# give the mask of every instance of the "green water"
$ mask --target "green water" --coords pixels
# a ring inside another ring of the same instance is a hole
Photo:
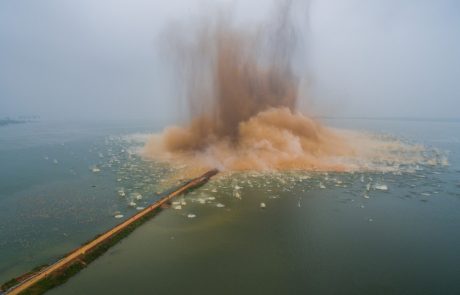
[[[313,173],[301,172],[279,173],[241,173],[217,177],[205,186],[184,197],[177,199],[172,207],[146,223],[65,284],[48,293],[55,294],[306,294],[460,294],[460,258],[460,122],[330,120],[332,125],[389,134],[442,151],[447,155],[450,165],[420,165],[387,173]],[[146,139],[141,133],[155,131],[151,124],[69,125],[56,127],[21,124],[11,129],[0,129],[0,180],[0,232],[0,277],[6,279],[29,269],[38,264],[51,262],[78,245],[122,220],[113,217],[121,213],[124,219],[138,211],[130,202],[142,207],[155,201],[165,179],[175,172],[170,167],[142,160],[135,152]]]
[[[143,226],[76,277],[50,294],[148,294],[152,292],[159,294],[365,294],[455,294],[458,290],[459,258],[460,241],[458,233],[460,201],[458,196],[441,193],[428,197],[417,192],[443,184],[433,176],[421,182],[415,175],[405,177],[375,174],[319,174],[293,174],[289,175],[240,175],[211,182],[207,186],[184,198],[186,205],[180,210],[167,210]],[[361,196],[369,177],[387,183],[390,191],[370,190],[368,199]],[[240,187],[240,199],[234,197],[234,186]],[[324,184],[325,189],[318,188],[319,181]],[[188,214],[195,214],[196,218],[189,218]],[[411,183],[422,187],[411,187]],[[220,209],[217,204],[226,205]]]

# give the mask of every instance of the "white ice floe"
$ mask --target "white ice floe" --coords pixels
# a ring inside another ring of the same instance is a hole
[[[370,191],[371,185],[371,183],[367,183],[366,186],[366,190],[369,191]]]
[[[99,173],[101,171],[100,168],[96,167],[92,167],[91,170],[93,173]]]
[[[141,210],[145,209],[145,207],[139,206],[135,208],[137,209],[136,210],[140,211]]]
[[[215,205],[219,208],[221,208],[225,207],[225,205],[221,203],[219,203]]]
[[[182,206],[180,205],[178,205],[173,207],[175,208],[173,209],[177,210],[181,210],[182,208]]]
[[[207,199],[212,201],[213,200],[217,199],[216,198],[212,196],[210,197],[207,198]]]
[[[200,204],[205,204],[206,202],[206,200],[202,198],[199,198],[197,199]]]
[[[384,184],[375,184],[374,187],[374,189],[383,191],[387,191],[388,190],[388,186]]]
[[[180,202],[178,201],[174,201],[173,200],[172,205],[180,205]]]
[[[131,201],[128,205],[132,207],[136,207],[137,204],[135,202]]]
[[[191,213],[186,216],[189,218],[194,218],[197,216],[195,214],[191,214]]]
[[[321,189],[325,189],[326,188],[322,182],[321,183],[320,181],[319,186]]]
[[[262,202],[260,204],[260,208],[266,208],[266,204]]]
[[[119,219],[124,217],[124,215],[120,214],[118,214],[114,216],[115,218]]]

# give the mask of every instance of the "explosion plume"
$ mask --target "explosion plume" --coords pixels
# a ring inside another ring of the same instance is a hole
[[[178,63],[180,76],[184,82],[184,94],[189,113],[190,121],[181,127],[176,126],[166,128],[162,134],[154,136],[148,141],[144,149],[144,156],[157,159],[176,160],[189,166],[227,170],[330,170],[339,171],[355,169],[357,167],[342,159],[355,157],[357,150],[349,139],[357,136],[345,136],[341,133],[323,126],[316,120],[300,113],[297,109],[299,94],[298,88],[300,79],[297,69],[299,61],[299,34],[292,22],[290,1],[280,2],[276,14],[265,25],[255,29],[242,29],[227,18],[197,26],[188,26],[184,34],[173,32],[176,37],[173,42],[174,58]]]

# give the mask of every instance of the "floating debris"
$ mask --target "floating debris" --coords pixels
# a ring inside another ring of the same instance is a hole
[[[217,206],[215,207],[221,208],[225,207],[225,205],[221,203],[219,203],[215,205]]]
[[[58,160],[57,159],[53,159],[53,163],[56,164],[58,164]]]
[[[325,189],[326,188],[324,184],[321,182],[320,181],[319,186],[321,189]]]
[[[374,189],[383,191],[387,191],[388,190],[388,186],[384,184],[375,184],[374,187]]]
[[[91,170],[93,173],[99,173],[101,171],[100,168],[96,167],[92,167]]]
[[[119,219],[124,217],[124,215],[122,214],[118,214],[114,216],[115,218]]]
[[[181,210],[182,208],[182,206],[180,205],[178,205],[173,207],[175,208],[173,209],[177,210]]]
[[[194,214],[188,214],[187,217],[190,218],[194,218],[197,216]]]
[[[371,185],[371,183],[367,183],[366,186],[366,190],[369,191],[370,191]]]
[[[266,208],[266,204],[262,202],[260,204],[260,208]]]
[[[137,209],[136,210],[140,211],[144,209],[145,209],[145,207],[139,206],[135,208]]]

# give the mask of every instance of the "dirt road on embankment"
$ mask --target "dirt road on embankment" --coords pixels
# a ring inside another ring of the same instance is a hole
[[[219,172],[216,170],[211,170],[204,174],[187,182],[176,190],[163,197],[158,201],[111,229],[96,238],[90,242],[84,245],[72,252],[67,256],[48,267],[39,272],[35,275],[8,290],[5,294],[12,295],[19,294],[48,276],[68,265],[89,251],[115,235],[138,220],[150,213],[175,197],[184,193],[189,190],[199,186],[205,183],[213,176]]]

